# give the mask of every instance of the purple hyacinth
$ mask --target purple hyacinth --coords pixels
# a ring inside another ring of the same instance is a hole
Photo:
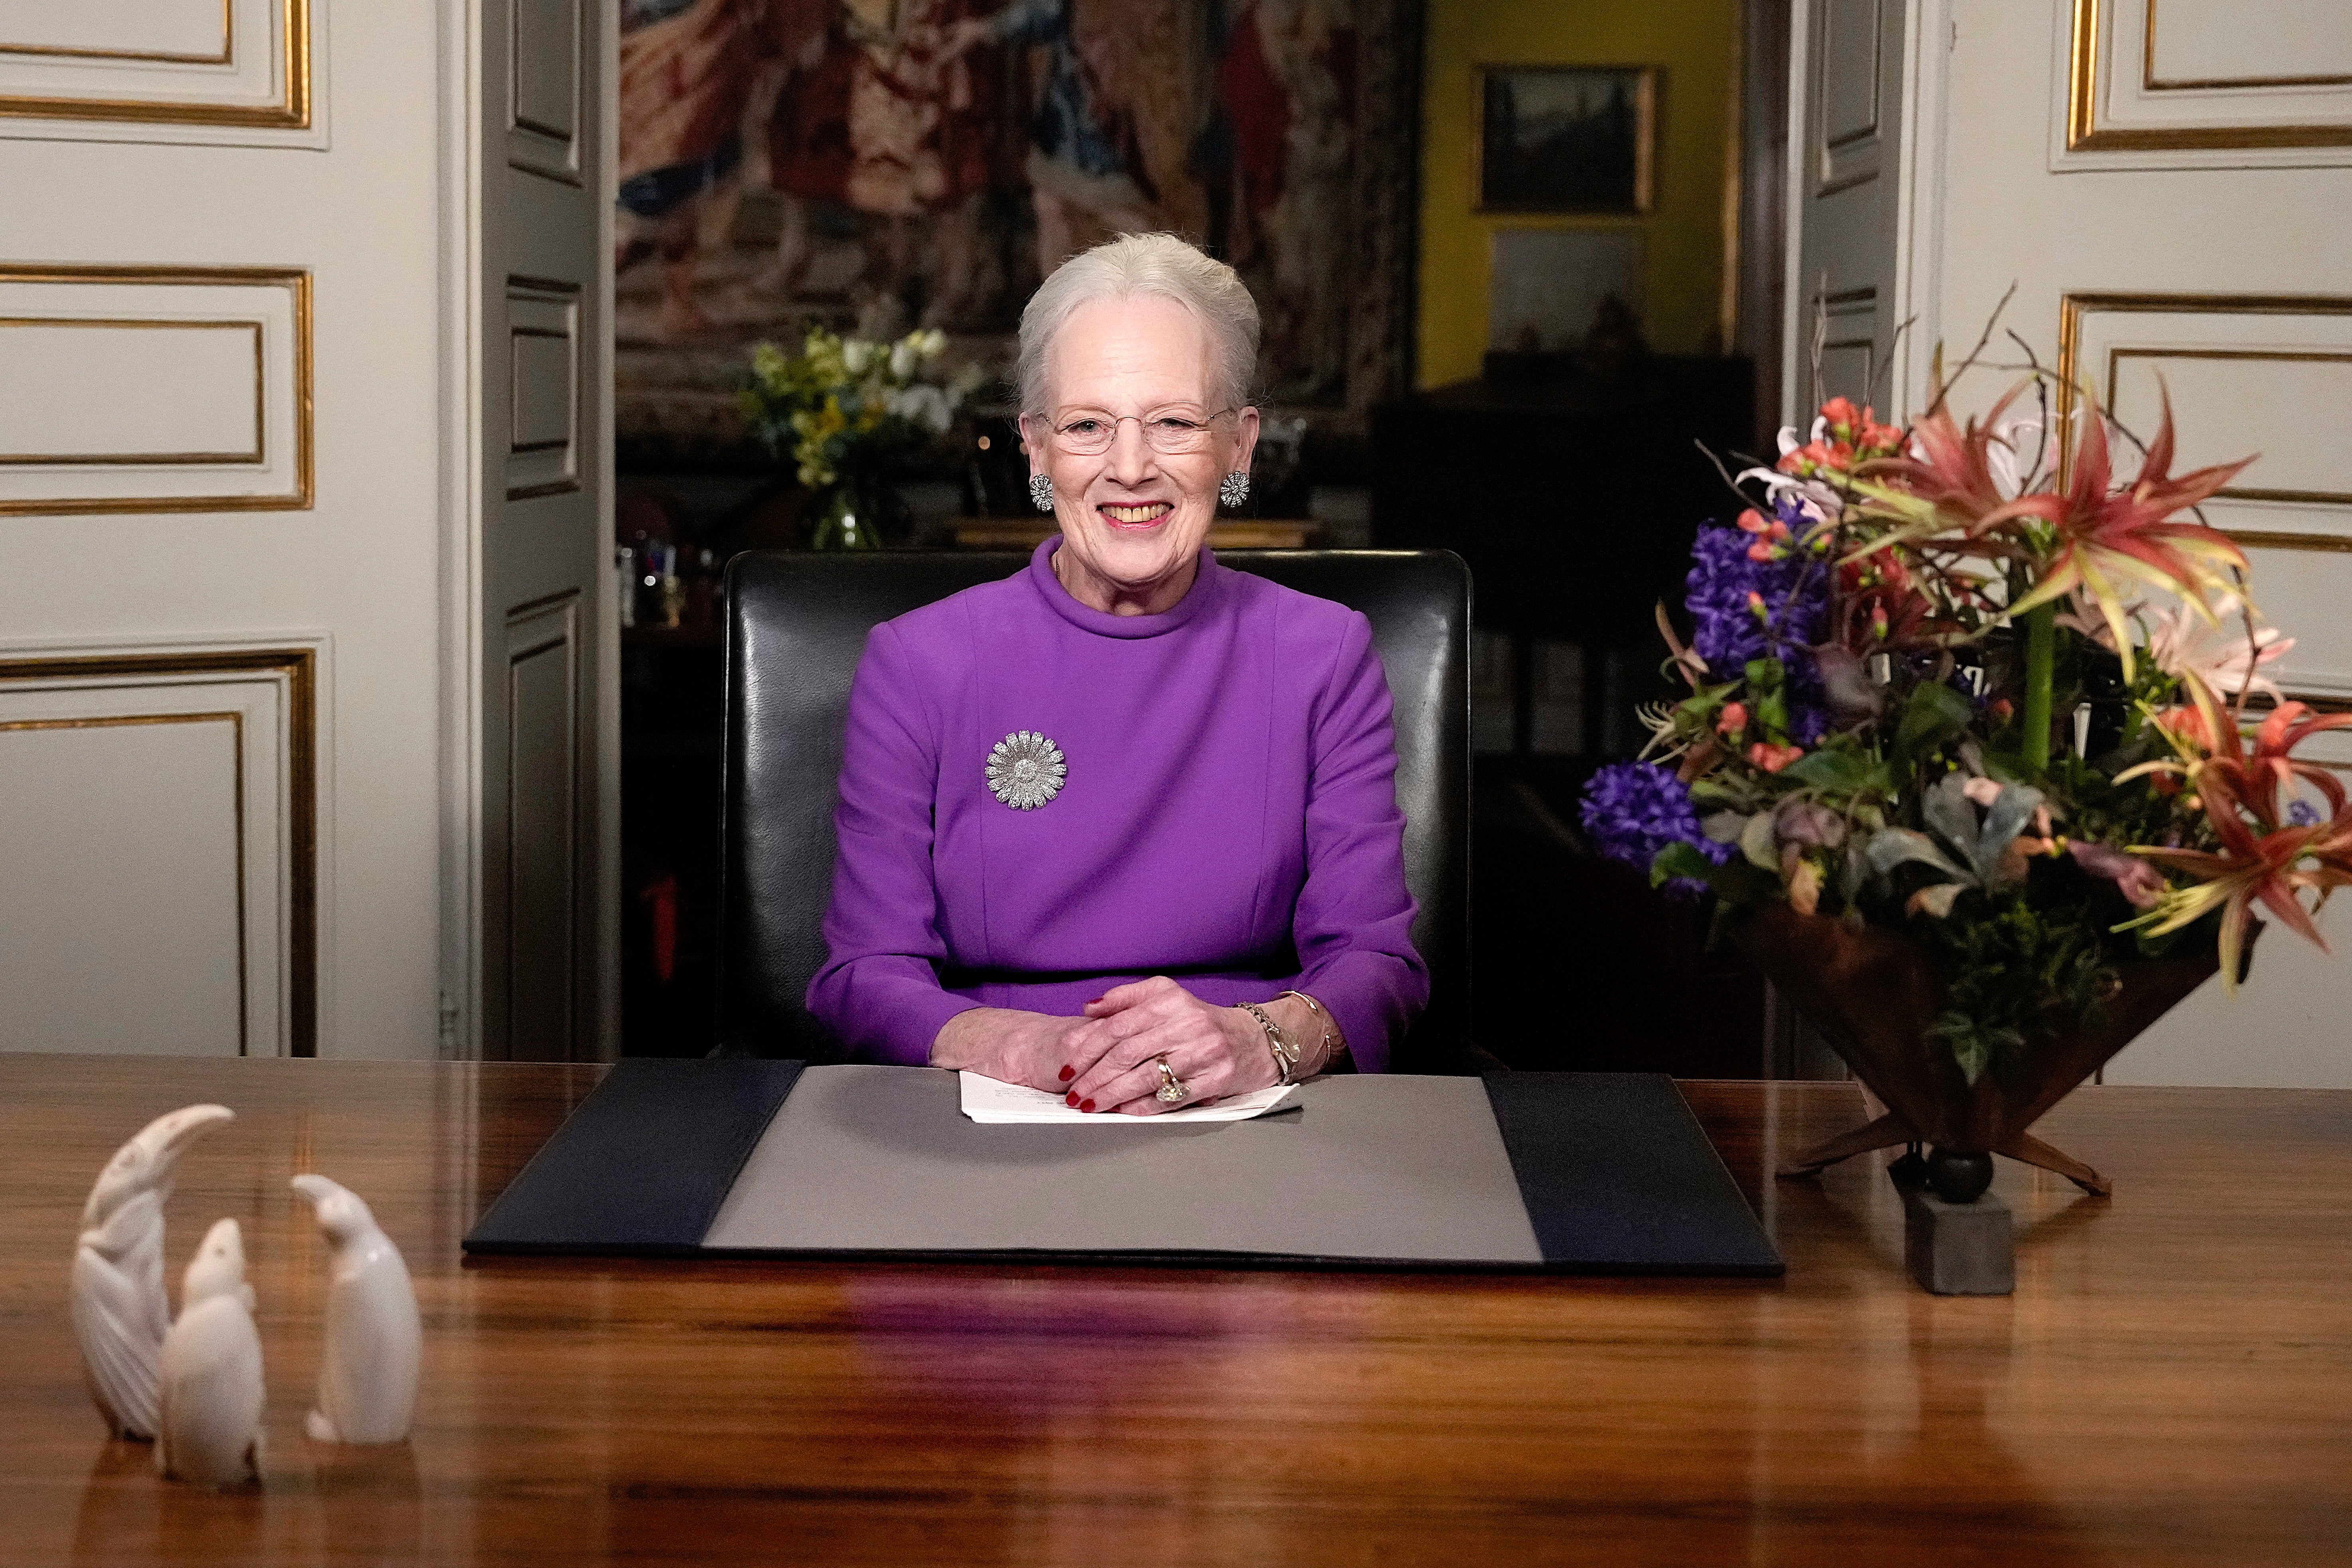
[[[1700,529],[1693,547],[1694,567],[1686,579],[1686,607],[1695,623],[1693,647],[1717,679],[1737,679],[1748,661],[1769,656],[1780,658],[1788,676],[1786,699],[1792,737],[1800,745],[1814,745],[1828,729],[1827,698],[1810,647],[1825,639],[1832,570],[1827,563],[1791,548],[1771,561],[1752,560],[1748,552],[1757,537],[1737,530],[1710,526]],[[1810,524],[1794,496],[1784,491],[1778,507],[1780,519],[1799,535]],[[1768,616],[1761,620],[1751,607],[1749,595],[1760,596]]]
[[[1657,851],[1675,842],[1691,844],[1717,865],[1727,863],[1736,851],[1735,846],[1714,843],[1705,836],[1687,789],[1670,768],[1654,763],[1637,761],[1607,765],[1596,772],[1587,785],[1581,810],[1581,820],[1596,849],[1603,856],[1647,874]],[[1707,890],[1704,882],[1680,877],[1664,884],[1669,892],[1693,898]]]

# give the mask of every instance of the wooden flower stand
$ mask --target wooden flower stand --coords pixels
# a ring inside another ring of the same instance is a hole
[[[1777,1173],[1784,1178],[1804,1177],[1853,1155],[1917,1142],[1935,1146],[1927,1162],[1900,1162],[1895,1173],[1912,1215],[1915,1276],[1923,1245],[1930,1266],[1951,1250],[1965,1231],[1970,1257],[1988,1252],[1987,1231],[1999,1230],[2005,1258],[2007,1226],[1953,1215],[1983,1202],[1995,1153],[2057,1173],[2093,1194],[2110,1195],[2112,1184],[2092,1167],[2031,1135],[2032,1124],[2216,971],[2218,959],[2210,948],[2123,965],[2119,988],[2093,1028],[2034,1042],[2021,1060],[2000,1064],[1969,1086],[1949,1050],[1927,1034],[1942,1007],[1943,985],[1926,950],[1899,932],[1876,928],[1849,929],[1837,921],[1771,904],[1752,911],[1733,927],[1733,939],[1743,953],[1790,999],[1889,1110],[1868,1123],[1804,1149]],[[1955,1273],[1979,1282],[2002,1278],[2005,1268],[1970,1266]]]

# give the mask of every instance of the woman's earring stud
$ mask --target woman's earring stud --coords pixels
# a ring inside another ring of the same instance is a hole
[[[1219,494],[1222,504],[1230,509],[1240,509],[1247,500],[1250,490],[1250,477],[1246,471],[1232,471],[1224,475],[1221,482]]]
[[[1034,506],[1041,512],[1051,513],[1055,507],[1054,488],[1050,476],[1041,472],[1033,472],[1029,477],[1029,495]]]

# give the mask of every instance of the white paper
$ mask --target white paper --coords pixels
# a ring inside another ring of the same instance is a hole
[[[1206,1106],[1190,1106],[1145,1117],[1104,1111],[1084,1112],[1067,1105],[1064,1097],[964,1070],[959,1073],[961,1112],[970,1119],[984,1124],[1074,1124],[1149,1126],[1250,1120],[1282,1107],[1297,1086],[1278,1086],[1226,1098]]]

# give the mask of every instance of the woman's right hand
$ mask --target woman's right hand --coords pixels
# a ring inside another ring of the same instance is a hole
[[[1004,1082],[1016,1083],[1059,1095],[1068,1088],[1070,1058],[1066,1043],[1067,1035],[1091,1022],[1084,1017],[1064,1017],[1011,1009],[977,1007],[957,1014],[941,1028],[930,1049],[931,1066],[971,1070]]]

